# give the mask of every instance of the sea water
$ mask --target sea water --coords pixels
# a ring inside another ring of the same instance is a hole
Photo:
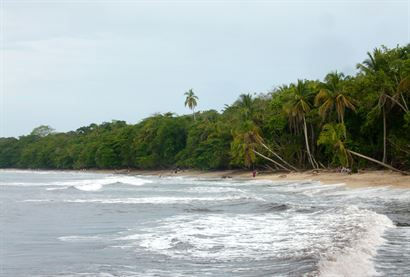
[[[311,180],[277,182],[257,180],[208,179],[202,178],[132,176],[75,172],[0,170],[0,199],[1,203],[0,224],[0,276],[333,276],[410,276],[410,190],[385,187],[349,189],[342,184],[326,185]]]

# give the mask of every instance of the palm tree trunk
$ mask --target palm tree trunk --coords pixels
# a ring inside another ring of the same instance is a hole
[[[267,160],[272,162],[276,165],[285,170],[291,172],[291,170],[290,170],[279,163],[268,157],[267,157],[260,153],[255,150],[252,150],[254,153]]]
[[[314,156],[316,151],[315,150],[315,145],[314,140],[315,142],[315,137],[314,133],[313,124],[310,124],[311,134],[310,139],[311,139],[310,143],[311,149],[312,157]]]
[[[383,105],[383,159],[383,163],[386,163],[387,159],[386,152],[387,147],[386,142],[387,138],[386,131],[387,133],[386,122],[386,115],[385,108]]]
[[[344,128],[344,134],[343,134],[345,138],[346,139],[347,139],[346,128],[344,122],[344,118],[342,115],[341,119],[341,123]]]
[[[398,106],[404,110],[404,112],[406,112],[408,111],[407,105],[406,107],[404,106],[398,101],[389,95],[385,94],[387,98],[391,99],[390,100],[398,105],[400,105]],[[405,101],[404,104],[406,105]],[[402,97],[404,96],[402,95],[401,95]]]
[[[368,160],[383,166],[397,172],[401,173],[405,175],[410,175],[410,173],[408,172],[402,171],[391,166],[385,163],[381,162],[377,160],[364,155],[347,149],[348,152],[354,155]]]
[[[307,127],[306,123],[305,116],[303,116],[304,130],[305,141],[308,155],[309,160],[313,167],[313,168],[317,168],[316,167],[313,161],[309,146],[308,138],[307,133]]]
[[[309,125],[311,126],[311,144],[310,146],[312,147],[311,151],[312,159],[316,166],[316,168],[319,168],[319,164],[318,163],[315,159],[315,155],[316,149],[314,141],[315,143],[315,136],[313,126],[313,124]]]
[[[404,97],[403,94],[400,94],[404,105],[407,111],[409,111],[409,109],[406,102]]]
[[[298,171],[298,169],[288,163],[283,159],[276,153],[267,146],[261,141],[258,142],[266,149],[270,152],[277,158],[281,161],[286,165],[296,171]]]
[[[194,122],[196,120],[195,111],[193,107],[192,109]]]

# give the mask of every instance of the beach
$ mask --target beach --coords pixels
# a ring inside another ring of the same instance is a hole
[[[341,173],[335,171],[328,170],[324,171],[312,171],[285,173],[259,172],[255,178],[256,179],[276,181],[319,181],[325,184],[339,184],[344,183],[347,187],[353,188],[379,186],[391,186],[397,188],[406,188],[410,189],[410,176],[386,170],[367,170],[354,174]],[[157,176],[182,176],[191,177],[214,178],[225,178],[248,179],[253,179],[252,175],[252,171],[242,170],[203,171],[197,170],[179,170],[177,173],[172,170],[120,170],[115,173],[125,173],[134,175]]]
[[[344,184],[349,188],[375,187],[390,186],[394,188],[410,189],[410,175],[405,175],[388,170],[361,170],[357,173],[351,174],[338,172],[335,170],[323,170],[313,171],[313,170],[297,172],[281,172],[257,171],[256,177],[253,177],[252,171],[236,169],[234,170],[218,170],[210,171],[191,169],[181,169],[177,171],[172,169],[152,170],[128,169],[84,169],[80,170],[54,170],[52,171],[71,172],[81,172],[100,173],[113,174],[136,175],[146,176],[165,177],[179,176],[181,177],[235,179],[242,180],[252,179],[276,181],[318,181],[326,185],[339,184]],[[11,170],[17,170],[21,171],[21,169],[8,169]]]

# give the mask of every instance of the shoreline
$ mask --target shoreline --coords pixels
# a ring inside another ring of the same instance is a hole
[[[305,180],[319,181],[325,184],[339,184],[343,183],[350,188],[376,187],[381,186],[390,186],[395,188],[410,189],[410,176],[406,176],[399,173],[386,170],[367,170],[354,174],[350,174],[335,172],[330,170],[326,171],[320,171],[315,173],[312,171],[285,173],[261,172],[253,179],[251,171],[239,170],[208,171],[192,170],[181,170],[177,173],[171,170],[118,170],[120,171],[113,171],[118,174],[161,176],[171,177],[174,176],[212,178],[220,178],[224,179],[228,178],[237,179],[250,179],[278,181],[298,181]]]
[[[209,178],[232,179],[250,180],[254,179],[259,180],[282,181],[319,181],[324,184],[344,184],[349,188],[378,187],[387,186],[404,189],[410,189],[410,176],[387,170],[362,170],[358,173],[352,174],[342,173],[329,170],[294,172],[289,173],[281,172],[271,172],[263,171],[259,172],[255,178],[252,177],[252,171],[246,170],[227,170],[209,171],[193,170],[195,169],[180,170],[176,174],[174,170],[167,169],[165,170],[148,170],[126,169],[94,169],[72,170],[44,169],[29,169],[5,168],[0,170],[23,170],[46,171],[77,172],[89,172],[113,174],[173,177],[190,177]]]

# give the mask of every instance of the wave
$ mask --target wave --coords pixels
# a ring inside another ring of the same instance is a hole
[[[280,211],[284,211],[289,209],[289,205],[285,204],[273,203],[266,203],[259,205],[255,210],[255,211],[260,212],[271,212]]]
[[[32,182],[5,182],[1,181],[0,184],[2,186],[12,186],[29,187],[35,186],[40,187],[49,186],[49,184],[37,182],[38,183]]]
[[[286,261],[282,266],[288,270],[289,265],[305,265],[313,275],[308,276],[336,277],[355,276],[374,276],[376,271],[372,261],[378,247],[383,241],[382,235],[387,228],[393,227],[392,222],[386,217],[370,211],[359,209],[354,206],[339,208],[326,211],[314,215],[290,214],[285,217],[276,213],[231,215],[205,212],[200,214],[191,214],[179,215],[158,221],[154,227],[137,229],[135,234],[130,229],[128,234],[114,240],[127,241],[126,245],[138,251],[142,249],[174,258],[185,260],[209,261],[210,259],[218,261],[250,261],[269,260],[281,267],[281,261]]]
[[[315,194],[319,194],[327,191],[338,190],[341,188],[345,187],[345,183],[335,184],[324,184],[320,182],[316,181],[314,182],[310,182],[304,181],[306,182],[293,182],[285,184],[281,184],[283,185],[279,188],[276,186],[273,187],[276,189],[278,189],[282,192],[299,193],[303,194],[307,196],[312,196]]]
[[[274,215],[237,215],[215,214],[205,214],[199,217],[194,215],[180,215],[159,221],[157,226],[152,228],[145,228],[141,230],[136,234],[132,234],[118,238],[118,240],[125,241],[130,241],[131,245],[172,257],[186,260],[201,259],[208,260],[227,261],[249,259],[255,260],[268,258],[277,256],[283,250],[288,249],[288,245],[279,239],[273,234],[280,233],[286,228],[286,224],[281,224],[280,219]]]
[[[104,186],[119,183],[126,185],[137,186],[141,186],[145,184],[152,183],[153,181],[147,179],[130,176],[107,176],[107,177],[95,179],[75,180],[71,180],[55,182],[42,182],[44,183],[36,182],[38,183],[30,182],[19,182],[1,183],[2,185],[11,186],[35,186],[50,187],[45,189],[49,191],[62,190],[72,188],[83,191],[97,191],[101,190]]]
[[[69,241],[71,242],[82,241],[99,240],[104,239],[100,236],[96,235],[94,236],[66,236],[58,237],[58,240],[63,241]]]
[[[27,199],[25,200],[20,201],[23,202],[35,202],[33,203],[38,202],[54,202],[54,200],[48,199]]]
[[[53,188],[46,188],[47,191],[62,190],[64,190],[68,188],[66,187],[55,187]]]
[[[55,174],[59,175],[64,174],[93,174],[89,172],[75,171],[62,171],[44,170],[40,170],[20,169],[0,169],[0,173],[6,173],[25,174],[36,174],[40,175]]]
[[[102,198],[80,199],[57,200],[53,199],[28,199],[20,201],[22,202],[52,202],[75,203],[80,203],[115,204],[188,204],[196,202],[208,202],[231,201],[235,202],[242,201],[265,201],[264,199],[256,197],[246,196],[239,196],[231,195],[233,196],[219,197],[155,197],[133,198]]]
[[[96,191],[101,190],[102,186],[113,184],[120,183],[128,185],[139,186],[153,182],[150,180],[135,177],[127,176],[110,176],[100,179],[94,179],[77,181],[73,181],[56,184],[54,185],[70,185],[67,187],[73,187],[76,189],[84,191]]]
[[[343,199],[373,199],[377,198],[385,200],[395,200],[410,199],[410,190],[406,189],[398,188],[386,185],[386,186],[371,187],[367,187],[350,189],[331,191],[325,192],[324,191],[323,196],[327,196],[340,198],[343,197]]]
[[[188,189],[187,192],[198,193],[217,193],[234,192],[245,193],[243,190],[235,188],[229,187],[224,187],[206,186],[195,186]]]
[[[364,222],[360,225],[355,227],[361,229],[360,234],[352,234],[358,237],[351,244],[351,245],[340,251],[326,255],[320,262],[319,267],[320,276],[325,277],[364,276],[362,277],[375,276],[378,274],[373,263],[372,258],[376,255],[377,249],[384,242],[383,235],[388,228],[394,228],[393,222],[386,216],[369,211],[366,211],[363,215]],[[361,213],[357,210],[352,212]]]
[[[184,209],[184,211],[191,213],[215,213],[223,211],[221,210],[213,210],[206,208],[187,208],[189,209]]]
[[[184,204],[188,203],[204,201],[208,202],[215,201],[230,201],[253,200],[260,200],[254,197],[238,196],[227,196],[225,197],[157,197],[135,198],[122,198],[100,199],[82,199],[68,200],[64,200],[64,202],[71,203],[91,203],[114,204]]]

